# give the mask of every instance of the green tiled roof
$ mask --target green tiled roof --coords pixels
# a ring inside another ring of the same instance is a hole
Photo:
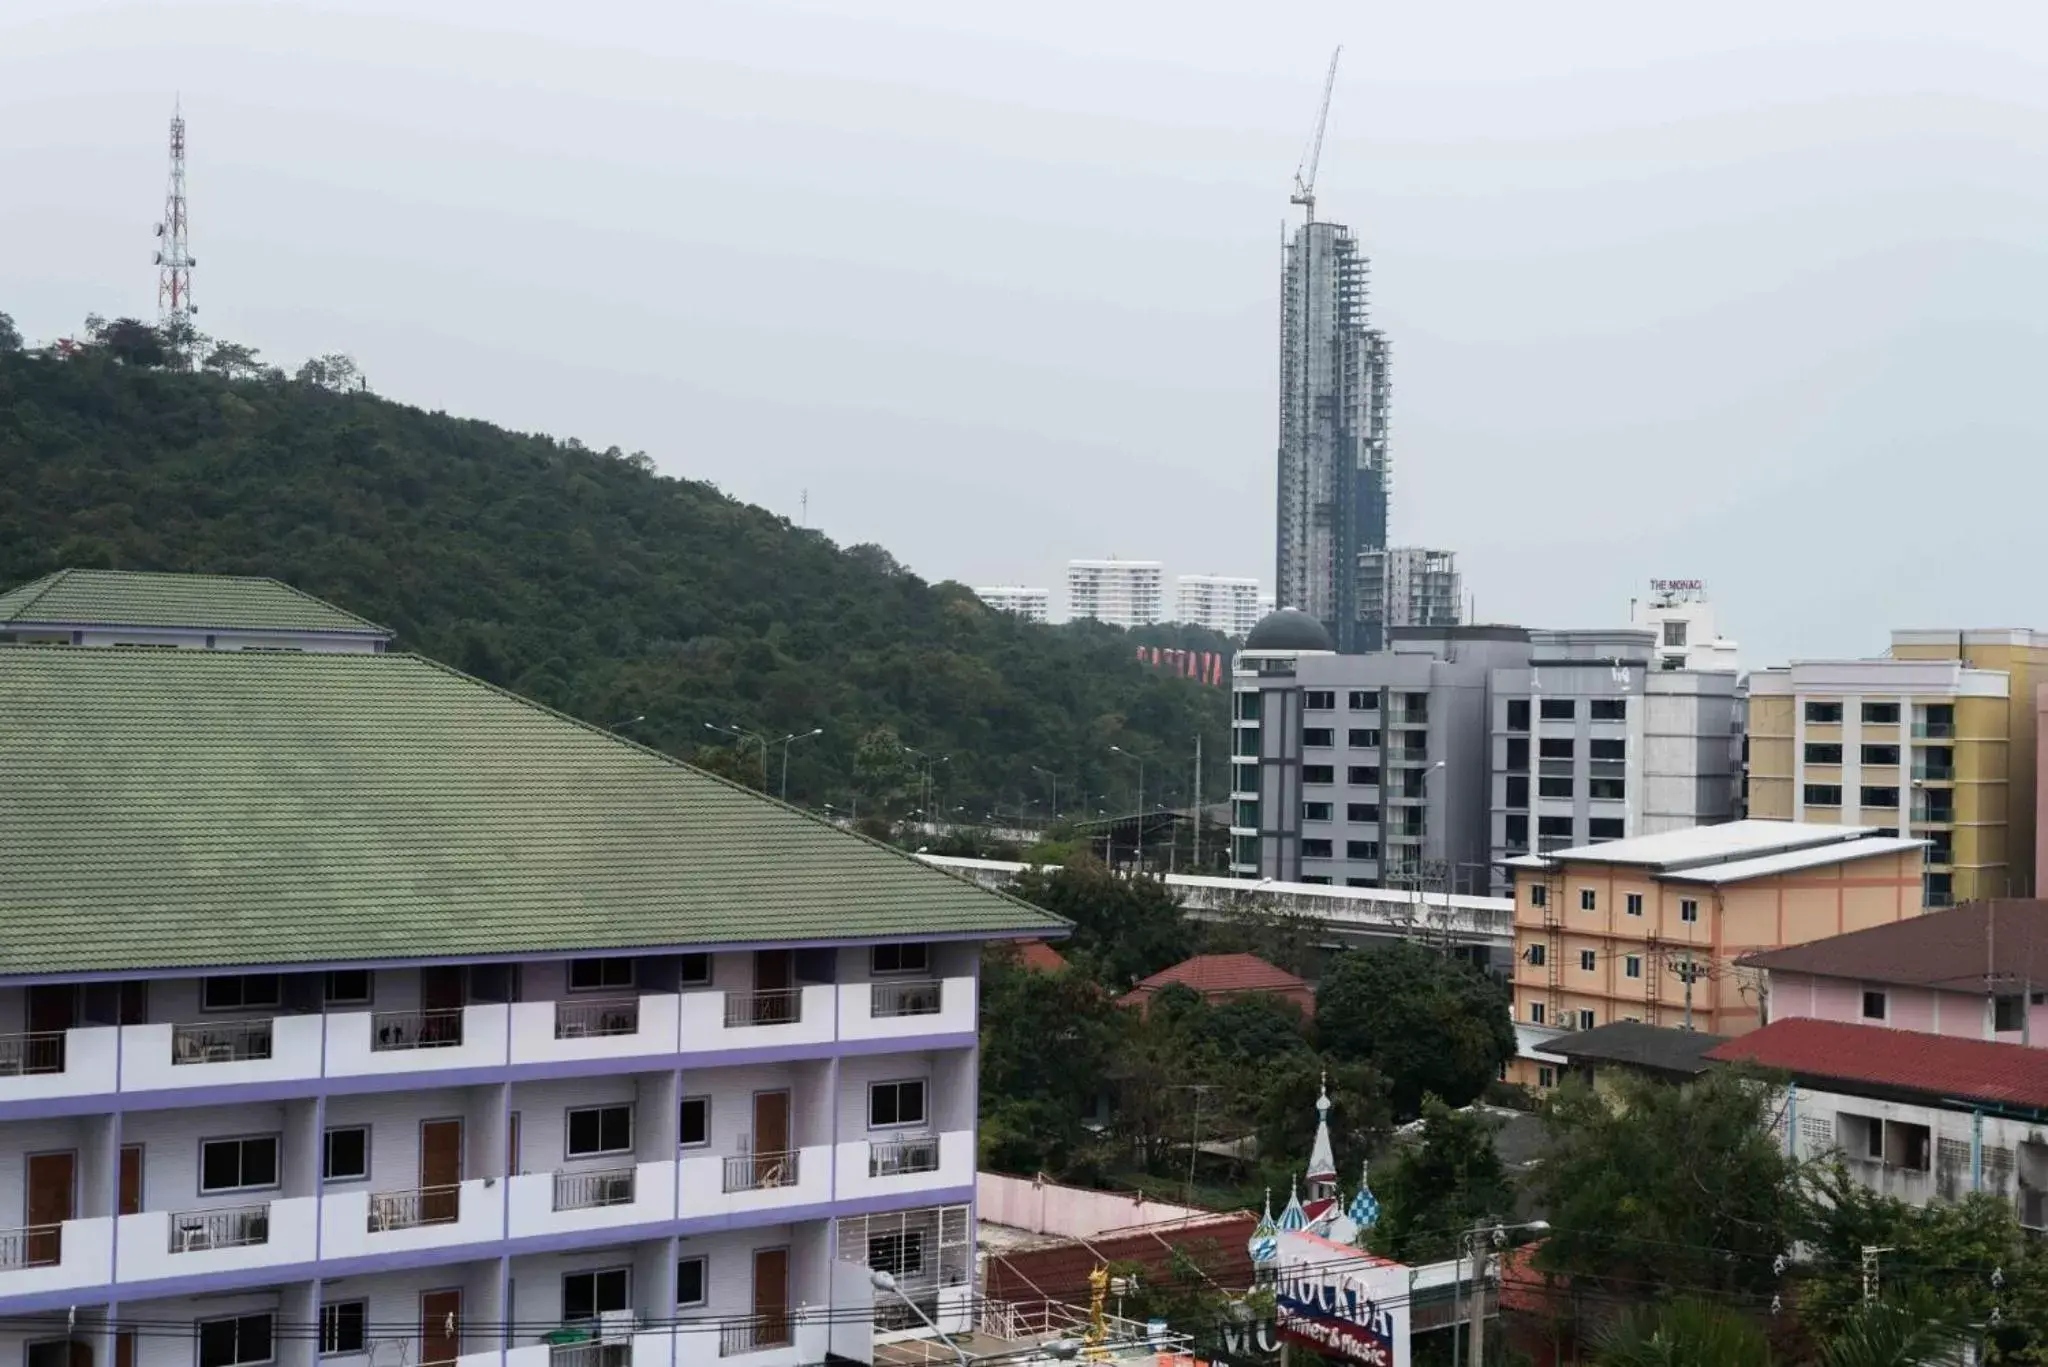
[[[110,650],[65,646],[0,645],[0,974],[261,964],[960,933],[1047,933],[1065,926],[1057,917],[413,655]]]
[[[96,570],[65,569],[0,594],[0,630],[41,625],[153,627],[233,631],[334,632],[391,634],[387,629],[273,579]]]

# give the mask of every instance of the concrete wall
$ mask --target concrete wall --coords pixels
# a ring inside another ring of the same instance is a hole
[[[1146,1198],[1140,1193],[1110,1193],[1069,1187],[1051,1182],[983,1172],[977,1176],[977,1210],[980,1221],[1069,1238],[1091,1238],[1107,1231],[1211,1216],[1214,1212]]]

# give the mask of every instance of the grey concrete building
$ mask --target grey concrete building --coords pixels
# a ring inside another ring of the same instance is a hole
[[[1235,662],[1233,685],[1232,871],[1244,877],[1357,886],[1408,886],[1484,893],[1491,885],[1489,829],[1491,685],[1497,675],[1526,671],[1530,648],[1527,631],[1505,626],[1395,629],[1387,651],[1341,656],[1324,626],[1306,613],[1282,610],[1255,626]]]
[[[1739,815],[1741,724],[1738,676],[1734,671],[1659,668],[1657,635],[1643,630],[1531,631],[1529,660],[1497,671],[1491,681],[1491,863],[1513,856],[1728,821]]]

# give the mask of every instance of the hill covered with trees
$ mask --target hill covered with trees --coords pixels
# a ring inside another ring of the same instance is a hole
[[[67,566],[270,575],[392,627],[409,648],[665,750],[761,783],[761,747],[707,730],[707,723],[777,737],[824,729],[788,748],[790,800],[902,815],[924,799],[923,751],[937,808],[958,818],[1048,813],[1054,775],[1063,809],[1131,809],[1138,769],[1111,746],[1146,758],[1146,803],[1186,799],[1197,733],[1205,736],[1208,799],[1223,796],[1227,725],[1224,693],[1138,664],[1138,641],[1225,650],[1224,640],[1176,628],[1149,636],[1090,623],[1043,627],[988,610],[961,584],[924,582],[876,545],[843,546],[700,482],[657,475],[652,459],[419,410],[355,389],[346,357],[321,357],[289,377],[238,346],[174,347],[141,323],[90,320],[85,341],[29,352],[0,313],[0,588]],[[779,789],[782,749],[770,747],[766,787]]]

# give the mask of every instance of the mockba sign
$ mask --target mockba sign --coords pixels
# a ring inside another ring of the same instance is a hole
[[[1409,1367],[1409,1268],[1309,1233],[1280,1232],[1275,1312],[1281,1336],[1365,1367]]]

